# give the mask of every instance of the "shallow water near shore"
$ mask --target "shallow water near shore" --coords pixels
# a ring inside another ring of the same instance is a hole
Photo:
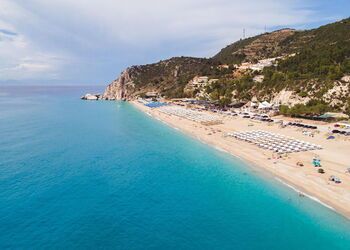
[[[255,167],[251,167],[240,160],[191,138],[136,109],[133,105],[124,102],[82,101],[78,98],[85,92],[94,92],[92,87],[0,87],[0,249],[23,249],[51,248],[58,249],[90,249],[99,248],[124,249],[350,249],[350,221],[306,197],[302,197],[267,174],[261,174]]]

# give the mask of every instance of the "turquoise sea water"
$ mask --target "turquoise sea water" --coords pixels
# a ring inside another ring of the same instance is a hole
[[[120,102],[86,102],[79,100],[79,96],[92,88],[84,87],[34,87],[21,89],[13,87],[0,87],[0,249],[231,249],[350,249],[350,222],[332,211],[307,198],[301,198],[293,191],[274,180],[270,175],[264,174],[240,161],[190,138],[135,109],[131,104]]]

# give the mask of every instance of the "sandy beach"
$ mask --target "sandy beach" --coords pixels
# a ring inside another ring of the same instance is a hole
[[[176,128],[193,137],[216,148],[224,151],[242,159],[250,164],[263,170],[267,170],[277,179],[293,188],[299,192],[316,200],[350,219],[350,174],[346,173],[346,169],[350,167],[350,140],[343,136],[338,136],[333,140],[327,140],[327,132],[331,124],[318,125],[319,133],[316,133],[314,137],[307,136],[303,134],[300,128],[290,126],[283,128],[277,124],[266,123],[239,117],[232,117],[216,114],[220,116],[223,122],[222,124],[207,126],[178,116],[165,114],[156,109],[151,109],[136,101],[131,102],[139,109],[164,122],[170,126]],[[223,136],[227,133],[249,131],[252,130],[262,130],[280,134],[323,146],[323,149],[319,150],[295,153],[291,153],[281,158],[277,158],[277,154],[262,149],[252,144],[229,137]],[[318,173],[317,168],[313,167],[312,160],[316,155],[320,158],[325,174]],[[341,179],[342,183],[338,184],[328,180],[331,175],[337,176]],[[297,166],[297,162],[302,162],[304,166]]]

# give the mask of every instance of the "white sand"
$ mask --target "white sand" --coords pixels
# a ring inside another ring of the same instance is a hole
[[[350,174],[345,173],[346,169],[350,167],[350,140],[340,136],[335,140],[326,140],[328,127],[329,125],[319,126],[321,132],[313,137],[303,135],[300,128],[287,127],[282,129],[278,124],[270,124],[237,117],[230,117],[222,116],[223,124],[208,126],[172,115],[167,115],[156,109],[151,109],[137,102],[133,102],[135,106],[157,118],[169,125],[182,131],[206,143],[251,163],[254,165],[267,170],[282,182],[292,186],[297,190],[344,215],[350,219]],[[264,150],[254,145],[229,137],[223,137],[227,132],[244,131],[251,130],[263,130],[280,134],[323,146],[322,150],[295,153],[290,154],[282,159],[272,159],[273,155],[271,151]],[[322,167],[326,173],[320,175],[312,165],[312,160],[315,155],[320,156]],[[336,184],[328,180],[330,175],[334,175],[338,177],[342,180],[342,184]],[[305,165],[302,167],[295,165],[299,161]],[[310,124],[310,120],[306,123]]]

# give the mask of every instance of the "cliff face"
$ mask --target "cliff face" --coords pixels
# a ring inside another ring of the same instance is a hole
[[[135,85],[132,78],[132,68],[129,68],[124,71],[121,74],[118,78],[108,85],[103,95],[103,99],[108,100],[120,100],[129,98],[132,93],[133,93],[135,86]]]
[[[131,99],[138,95],[142,95],[150,91],[154,91],[173,97],[179,97],[183,94],[183,90],[188,81],[196,75],[211,74],[214,68],[215,62],[209,59],[188,57],[175,57],[170,59],[161,61],[157,63],[130,67],[123,71],[117,79],[108,85],[103,95],[103,99],[110,100],[114,100]]]

